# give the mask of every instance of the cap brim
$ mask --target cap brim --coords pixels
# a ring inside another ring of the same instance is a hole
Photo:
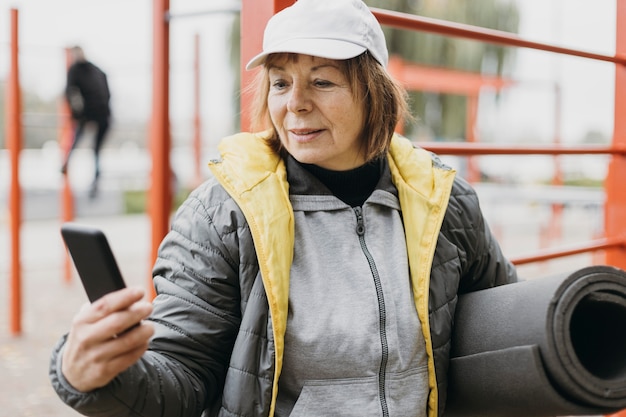
[[[353,58],[365,52],[366,47],[349,42],[333,39],[292,39],[265,51],[257,55],[248,62],[245,69],[249,70],[263,64],[268,56],[273,53],[294,53],[314,56],[324,58],[341,60]]]

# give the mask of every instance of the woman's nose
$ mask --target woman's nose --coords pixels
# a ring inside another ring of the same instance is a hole
[[[294,84],[289,94],[290,94],[288,102],[288,110],[295,113],[299,112],[308,111],[311,109],[312,105],[310,97],[308,87]]]

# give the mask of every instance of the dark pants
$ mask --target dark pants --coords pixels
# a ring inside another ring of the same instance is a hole
[[[99,157],[101,148],[105,139],[106,134],[109,128],[109,122],[108,117],[104,119],[96,120],[88,120],[82,119],[77,121],[72,144],[66,155],[63,167],[64,172],[67,167],[71,153],[81,139],[83,135],[86,125],[92,123],[96,124],[96,128],[97,128],[93,146],[95,168],[94,177],[94,182],[96,182],[100,175],[100,162]]]

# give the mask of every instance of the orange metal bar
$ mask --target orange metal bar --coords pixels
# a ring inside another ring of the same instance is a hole
[[[71,118],[71,114],[67,100],[61,99],[59,103],[59,118],[60,124],[59,139],[60,147],[64,157],[68,154],[72,145],[73,137],[73,122]],[[74,216],[74,202],[72,189],[68,174],[69,170],[69,164],[68,169],[63,176],[63,184],[61,192],[61,221],[65,222],[73,220]],[[68,283],[71,282],[73,274],[73,264],[70,255],[66,251],[64,262],[64,282]],[[71,63],[71,57],[69,47],[64,50],[65,56],[65,70],[67,71]]]
[[[22,304],[20,250],[20,242],[21,210],[21,193],[19,177],[19,157],[22,146],[21,107],[21,97],[19,77],[18,47],[19,43],[18,34],[18,9],[11,9],[10,14],[10,64],[7,87],[6,114],[6,124],[7,146],[9,152],[11,164],[11,173],[9,201],[11,254],[9,304],[9,330],[14,335],[19,335],[22,330],[21,322]]]
[[[615,56],[611,56],[554,45],[527,40],[517,35],[507,32],[489,29],[480,27],[398,12],[375,8],[370,8],[381,24],[403,29],[416,30],[450,36],[471,39],[479,41],[508,46],[522,47],[603,61],[626,64],[626,54],[621,50]]]
[[[551,206],[551,218],[547,228],[548,240],[551,241],[562,236],[562,218],[564,207],[563,203],[553,203]],[[560,85],[558,83],[554,85],[555,91],[555,114],[553,143],[557,147],[561,145],[561,97],[562,97]],[[552,180],[552,185],[559,186],[563,185],[563,177],[561,159],[561,155],[554,155],[553,160],[554,168],[554,172]]]
[[[194,96],[194,116],[193,120],[194,132],[193,138],[194,160],[194,168],[195,172],[194,179],[194,186],[199,185],[202,179],[201,168],[201,155],[202,151],[201,128],[200,103],[200,89],[201,85],[200,80],[200,37],[197,32],[194,37]]]
[[[296,0],[267,0],[263,1],[255,0],[242,0],[241,13],[241,131],[249,131],[251,127],[250,103],[253,95],[247,89],[253,80],[256,71],[246,71],[245,66],[249,60],[257,54],[261,52],[264,29],[267,22],[275,13],[293,4]]]
[[[169,157],[170,153],[169,89],[169,24],[166,18],[169,7],[169,0],[154,0],[153,5],[153,92],[150,137],[150,146],[152,154],[151,185],[149,196],[149,210],[151,218],[151,266],[156,260],[159,244],[169,230],[169,217],[171,209],[171,181],[172,177]],[[152,298],[156,296],[150,276],[148,284],[149,291]]]
[[[408,90],[427,91],[463,95],[477,95],[484,88],[490,88],[498,90],[508,87],[514,84],[513,80],[500,77],[476,73],[466,72],[444,68],[429,67],[405,61],[401,58],[397,56],[392,56],[389,60],[388,70],[391,75]]]
[[[545,250],[538,254],[511,258],[511,262],[516,265],[519,265],[544,261],[556,258],[574,255],[589,252],[600,250],[626,249],[626,238],[622,237],[620,238],[603,238],[594,240],[585,244],[564,247],[559,249]]]
[[[599,146],[564,147],[558,146],[510,146],[474,143],[473,144],[445,142],[416,142],[415,144],[421,147],[440,154],[457,155],[584,155],[601,154],[626,155],[626,144],[617,144],[611,147]]]
[[[609,237],[625,236],[626,232],[626,190],[624,186],[624,180],[626,176],[626,154],[622,153],[613,155],[609,167],[605,184],[606,199],[605,208],[605,234]],[[624,63],[615,66],[615,92],[613,148],[626,148],[626,121],[623,117],[626,111],[626,65]],[[617,9],[616,40],[616,55],[626,55],[626,2],[617,0],[616,5]],[[626,247],[610,249],[606,253],[606,263],[626,270]]]
[[[561,126],[562,104],[562,96],[561,89],[559,84],[555,84],[555,100],[554,127],[555,127],[553,140],[553,144],[557,147],[561,146]],[[562,171],[561,160],[558,155],[555,155],[554,160],[555,169],[553,179],[553,185],[563,185],[563,176]]]

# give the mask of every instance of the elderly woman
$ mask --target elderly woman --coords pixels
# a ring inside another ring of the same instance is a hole
[[[142,291],[131,288],[112,293],[78,312],[69,333],[52,353],[51,380],[61,399],[81,413],[95,416],[437,416],[443,412],[453,319],[458,294],[516,281],[516,274],[486,226],[474,191],[435,157],[392,132],[406,110],[405,94],[386,73],[387,53],[383,32],[370,10],[359,0],[301,0],[273,17],[266,28],[263,52],[248,63],[249,68],[260,66],[256,117],[262,133],[243,133],[222,140],[220,160],[211,162],[212,178],[195,190],[178,210],[169,233],[163,241],[153,273],[157,295],[152,304],[142,301]],[[122,334],[123,330],[140,320],[142,325]]]

